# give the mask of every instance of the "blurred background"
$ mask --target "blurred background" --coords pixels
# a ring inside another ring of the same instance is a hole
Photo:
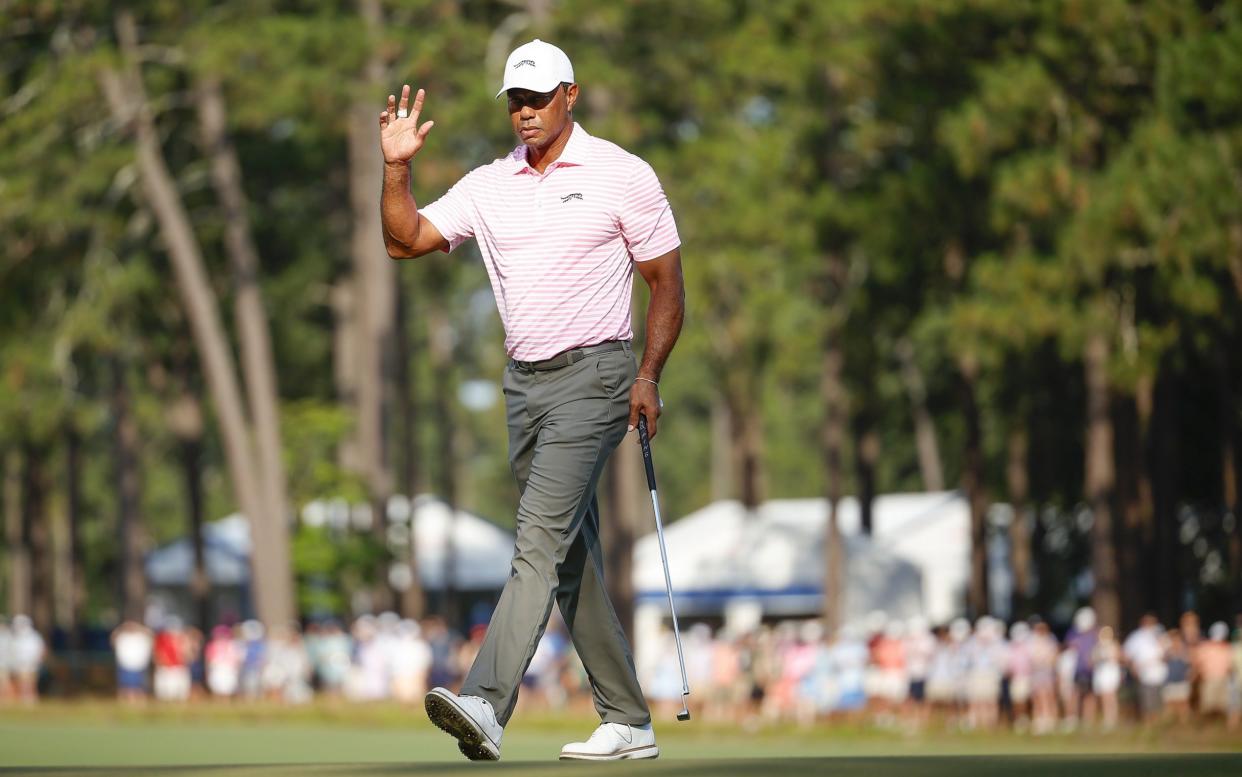
[[[502,331],[477,249],[393,263],[380,241],[378,111],[403,83],[428,90],[424,116],[437,124],[413,169],[415,199],[428,204],[468,171],[515,145],[496,89],[507,52],[538,35],[570,55],[582,91],[576,121],[652,163],[678,217],[687,286],[687,325],[660,385],[666,406],[654,452],[694,684],[719,720],[810,720],[867,708],[881,721],[920,726],[932,704],[962,726],[1114,724],[1151,715],[1232,714],[1242,709],[1240,461],[1242,442],[1242,3],[1226,0],[1013,0],[592,2],[573,0],[102,3],[0,2],[0,507],[0,689],[6,699],[119,693],[128,700],[247,696],[300,703],[317,694],[416,701],[426,685],[458,682],[506,577],[517,494],[505,456]],[[635,445],[622,445],[602,483],[609,585],[654,700],[679,698],[650,503]],[[555,622],[532,670],[532,697],[565,706],[590,695]],[[635,329],[641,344],[646,286],[637,283]]]

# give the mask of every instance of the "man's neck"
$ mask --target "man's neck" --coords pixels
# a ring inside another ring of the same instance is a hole
[[[574,124],[571,120],[566,125],[562,132],[545,147],[541,149],[533,147],[527,147],[527,163],[542,175],[550,164],[558,159],[566,146],[574,128]]]

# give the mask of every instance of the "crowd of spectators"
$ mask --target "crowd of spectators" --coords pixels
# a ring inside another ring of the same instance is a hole
[[[877,612],[862,624],[827,633],[817,619],[764,624],[739,634],[695,623],[684,634],[686,665],[696,708],[704,719],[754,725],[845,719],[915,731],[933,719],[966,730],[1006,727],[1041,734],[1087,727],[1110,730],[1125,720],[1144,722],[1221,718],[1232,728],[1242,720],[1242,631],[1217,621],[1203,633],[1196,613],[1185,613],[1175,627],[1166,629],[1150,614],[1123,641],[1084,607],[1061,638],[1039,619],[1008,624],[989,617],[932,627],[921,619],[892,620]],[[111,635],[118,699],[131,704],[209,699],[301,704],[317,697],[362,702],[387,700],[416,705],[430,686],[457,687],[482,642],[485,625],[458,636],[434,615],[418,622],[389,613],[359,617],[347,626],[331,621],[266,630],[257,620],[216,626],[207,635],[170,617],[156,627],[125,621]],[[537,649],[525,679],[520,705],[549,708],[590,707],[590,684],[559,621],[555,618]],[[10,623],[0,620],[0,700],[34,701],[46,648],[26,616],[15,616]],[[664,632],[656,646],[637,656],[639,677],[657,709],[669,716],[682,700],[680,670],[671,632]]]
[[[923,619],[890,620],[877,613],[863,625],[826,635],[818,620],[777,623],[737,635],[693,625],[686,636],[686,653],[701,658],[687,663],[691,686],[703,702],[705,718],[749,723],[791,721],[807,725],[828,718],[863,719],[885,727],[920,729],[933,716],[963,730],[989,730],[1004,726],[1037,734],[1074,731],[1082,726],[1109,731],[1125,720],[1146,723],[1218,718],[1235,728],[1242,717],[1242,630],[1217,621],[1203,634],[1196,613],[1186,612],[1175,628],[1166,629],[1150,614],[1122,641],[1109,626],[1099,626],[1091,608],[1081,608],[1061,640],[1039,619],[1007,624],[986,616],[972,623],[962,618],[932,629]],[[643,662],[642,675],[650,696],[670,710],[680,703],[680,678],[670,634],[666,645]]]

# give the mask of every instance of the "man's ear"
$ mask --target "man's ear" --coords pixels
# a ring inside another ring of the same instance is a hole
[[[572,111],[577,101],[579,94],[579,89],[578,84],[574,83],[568,85],[566,89],[567,105],[567,110]]]

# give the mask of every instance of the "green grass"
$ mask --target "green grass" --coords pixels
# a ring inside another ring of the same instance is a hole
[[[138,710],[102,702],[62,703],[0,710],[0,773],[121,775],[125,774],[260,775],[317,775],[456,774],[470,769],[495,768],[507,775],[598,775],[601,771],[679,775],[774,774],[892,775],[1075,774],[1177,777],[1184,775],[1242,774],[1242,737],[1218,724],[1184,728],[1128,729],[1104,735],[1085,733],[1035,738],[1027,735],[948,732],[941,727],[918,735],[903,735],[858,725],[819,726],[811,729],[773,725],[747,731],[734,726],[656,719],[662,758],[648,764],[561,764],[554,761],[562,743],[585,736],[595,723],[589,710],[574,716],[519,713],[505,734],[502,763],[488,766],[464,762],[452,740],[427,722],[420,710],[389,705],[316,705],[295,709],[264,705],[230,706],[207,704],[178,707],[152,705]]]

